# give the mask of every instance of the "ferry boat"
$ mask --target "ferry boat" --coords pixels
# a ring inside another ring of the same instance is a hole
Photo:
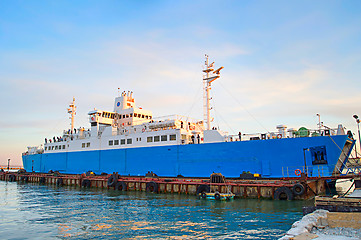
[[[76,110],[75,100],[69,105],[68,112],[71,116],[71,129],[64,131],[61,136],[48,139],[38,147],[30,147],[22,155],[24,169],[29,172],[41,172],[58,171],[62,173],[78,174],[91,171],[97,174],[117,172],[121,175],[128,176],[144,176],[151,173],[158,176],[208,177],[214,172],[221,173],[226,177],[234,178],[249,174],[260,177],[267,178],[294,177],[304,173],[310,176],[328,176],[341,174],[344,168],[355,142],[351,133],[345,134],[344,128],[340,125],[334,129],[326,127],[321,124],[317,130],[288,128],[284,125],[278,125],[275,132],[269,132],[257,134],[247,134],[231,135],[211,126],[210,105],[210,91],[211,83],[220,77],[220,72],[223,67],[215,69],[214,62],[210,64],[207,55],[203,72],[204,94],[204,120],[197,120],[177,115],[160,118],[154,118],[151,111],[136,107],[133,92],[122,92],[115,99],[113,111],[93,110],[88,113],[90,125],[90,129],[74,128],[74,118]]]

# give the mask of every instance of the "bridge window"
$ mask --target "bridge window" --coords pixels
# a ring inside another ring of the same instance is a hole
[[[119,140],[114,140],[114,145],[119,145]]]
[[[88,142],[87,144],[86,142],[86,147],[90,147],[90,142]],[[65,146],[65,144],[63,147],[64,150]]]
[[[147,137],[147,142],[153,142],[153,137],[151,136],[149,137]]]
[[[47,149],[47,147],[45,147],[45,152]]]
[[[109,146],[112,146],[113,144],[113,140],[109,140]]]
[[[154,142],[159,142],[160,140],[160,136],[154,136]]]
[[[176,139],[176,134],[172,134],[171,136],[170,134],[170,139],[168,140],[172,141],[175,141]]]
[[[134,116],[133,115],[133,113],[130,113],[130,117]]]
[[[161,141],[167,141],[167,135],[162,135],[161,137]]]
[[[63,144],[62,149],[65,149],[65,145],[64,146]]]
[[[137,113],[134,113],[134,117],[137,117]]]
[[[132,144],[132,139],[130,138],[128,139],[127,140],[127,144]]]
[[[125,139],[121,139],[121,143],[120,141],[121,145],[125,145]]]
[[[82,148],[85,148],[85,143],[82,143]]]

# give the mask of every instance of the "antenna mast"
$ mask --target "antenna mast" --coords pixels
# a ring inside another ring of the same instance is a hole
[[[210,114],[210,109],[211,111],[210,103],[210,99],[211,99],[209,91],[210,91],[212,82],[220,77],[220,70],[224,69],[221,67],[216,70],[214,70],[214,63],[213,61],[210,65],[209,62],[209,57],[206,53],[205,55],[205,59],[206,57],[205,64],[205,69],[202,71],[206,74],[203,77],[204,93],[204,97],[205,101],[204,106],[204,120],[207,124],[207,130],[210,130],[210,121],[211,123]]]
[[[69,119],[71,119],[71,131],[73,131],[74,127],[74,118],[76,114],[75,98],[74,96],[73,99],[73,100],[71,104],[69,105],[68,112],[70,115]]]

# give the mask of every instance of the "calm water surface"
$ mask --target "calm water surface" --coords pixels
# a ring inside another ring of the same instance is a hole
[[[302,217],[302,206],[310,203],[302,201],[278,201],[250,199],[251,200],[239,199],[228,202],[220,202],[198,199],[194,196],[171,194],[153,194],[141,192],[119,192],[111,190],[103,190],[93,189],[87,190],[71,187],[57,187],[50,185],[26,184],[0,181],[0,239],[7,239],[151,239],[273,239],[277,239],[289,229],[292,223]]]

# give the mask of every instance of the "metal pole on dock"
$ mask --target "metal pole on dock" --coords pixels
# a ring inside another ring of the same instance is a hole
[[[8,167],[7,168],[9,173],[9,171],[10,167],[9,169],[10,159],[8,159]]]
[[[360,120],[358,116],[359,115],[353,115],[353,116],[355,119],[357,124],[358,130],[359,141],[360,147],[360,151],[361,149],[360,132],[359,126]],[[357,150],[356,152],[356,159],[357,157]]]

